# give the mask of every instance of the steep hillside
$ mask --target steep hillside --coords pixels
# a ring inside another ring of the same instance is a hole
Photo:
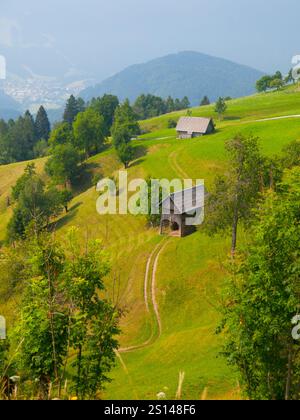
[[[166,97],[170,95],[177,98],[188,96],[193,106],[198,105],[203,96],[207,95],[212,101],[221,96],[239,97],[248,95],[254,92],[256,80],[263,75],[261,72],[246,66],[240,65],[221,58],[217,58],[194,52],[181,52],[183,53],[169,55],[143,64],[131,66],[123,71],[95,86],[87,89],[82,92],[81,96],[87,99],[109,93],[117,95],[122,100],[126,98],[133,100],[142,93],[148,93],[157,95],[162,97]]]
[[[101,238],[105,247],[111,256],[112,270],[106,281],[109,296],[120,304],[123,310],[121,345],[116,366],[111,375],[113,380],[103,394],[103,398],[119,399],[156,398],[157,392],[165,392],[168,398],[175,398],[179,372],[185,372],[182,398],[193,399],[218,399],[241,398],[235,374],[219,354],[223,338],[215,335],[219,319],[218,307],[220,291],[226,276],[223,263],[226,259],[230,248],[229,239],[222,237],[209,238],[199,229],[195,234],[183,239],[160,237],[156,229],[149,229],[143,216],[101,216],[95,211],[98,194],[92,185],[78,185],[76,198],[72,202],[70,213],[61,217],[57,224],[59,237],[64,240],[66,229],[73,225],[79,227],[83,241],[88,237]],[[256,96],[229,102],[226,120],[217,123],[217,133],[206,137],[185,141],[178,141],[174,130],[165,129],[168,118],[176,118],[178,114],[143,122],[143,127],[152,128],[152,132],[133,142],[139,157],[128,170],[129,179],[152,176],[158,178],[190,177],[204,179],[209,190],[215,174],[223,172],[226,167],[225,141],[232,138],[237,132],[252,133],[260,137],[263,152],[267,155],[279,154],[283,146],[293,140],[300,138],[300,119],[291,115],[300,114],[300,93],[293,87],[282,92]],[[90,171],[112,177],[120,167],[113,150],[109,150],[89,160]],[[11,185],[21,171],[21,164],[0,167],[1,198],[5,205],[5,197]],[[17,310],[12,301],[2,302],[0,298],[0,313],[11,319]],[[2,238],[9,215],[3,204],[0,233]],[[195,115],[212,115],[212,107],[193,110]],[[289,116],[284,119],[260,121],[267,118]],[[241,241],[246,240],[245,235],[241,230],[238,235]]]

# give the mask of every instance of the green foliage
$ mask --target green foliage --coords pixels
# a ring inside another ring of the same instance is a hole
[[[224,318],[222,328],[225,332],[226,340],[224,351],[230,364],[234,365],[240,373],[243,389],[248,398],[273,400],[292,399],[299,399],[299,345],[292,341],[292,319],[299,311],[300,240],[299,222],[300,190],[300,168],[296,168],[287,173],[278,193],[270,192],[265,196],[265,201],[258,211],[257,220],[252,232],[252,241],[231,267],[232,275],[224,299],[223,312]]]
[[[130,144],[132,137],[140,132],[139,126],[136,120],[136,117],[134,112],[130,105],[128,99],[122,105],[118,107],[116,111],[114,123],[112,131],[113,139],[113,143],[118,155],[119,160],[124,164],[125,168],[128,168],[129,164],[134,158],[134,150]]]
[[[71,323],[70,344],[76,352],[76,360],[73,365],[77,368],[74,379],[76,393],[81,399],[87,398],[96,398],[97,391],[101,390],[104,383],[109,380],[106,375],[113,365],[115,358],[114,350],[118,345],[115,337],[119,332],[117,325],[119,316],[119,312],[108,302],[99,297],[99,292],[104,291],[103,277],[108,273],[109,267],[99,241],[89,243],[88,251],[84,255],[78,251],[79,248],[74,237],[74,233],[70,233],[72,255],[66,267],[66,288],[70,301],[70,315]]]
[[[76,99],[73,95],[71,95],[66,104],[66,105],[63,117],[63,121],[71,126],[75,120],[76,117],[79,113],[84,111],[85,107],[84,101],[80,98]]]
[[[52,149],[52,154],[45,166],[45,170],[47,174],[51,177],[56,184],[60,184],[67,185],[67,183],[71,183],[75,180],[79,173],[80,168],[80,164],[81,158],[79,152],[70,144],[62,144],[58,145]]]
[[[150,94],[148,95],[142,95],[137,98],[133,106],[134,111],[140,120],[150,118],[161,115],[167,112],[166,104],[162,98]]]
[[[55,146],[74,142],[73,141],[73,137],[72,126],[71,128],[69,124],[63,122],[56,125],[52,131],[49,140],[49,145],[52,149]]]
[[[299,140],[295,140],[284,147],[283,150],[282,164],[284,168],[290,169],[294,167],[295,166],[300,166],[300,142]]]
[[[270,88],[270,84],[272,80],[271,76],[264,76],[256,82],[256,88],[258,92],[265,92]]]
[[[126,144],[127,144],[131,141],[132,135],[132,130],[129,125],[123,124],[125,125],[116,126],[115,124],[113,131],[113,144],[116,149],[118,149],[121,145]]]
[[[3,380],[6,372],[6,366],[8,358],[8,344],[6,340],[0,340],[0,399],[2,396],[2,388],[4,384]]]
[[[42,139],[38,141],[34,147],[33,151],[35,159],[36,158],[38,158],[47,156],[49,150],[48,143],[46,140]]]
[[[161,204],[159,204],[159,207],[156,212],[157,214],[152,214],[152,211],[158,203],[153,203],[152,201],[152,197],[159,197],[159,203],[161,203],[163,196],[163,192],[160,188],[159,184],[151,181],[150,177],[147,181],[148,191],[148,211],[147,220],[148,224],[152,227],[157,227],[160,225],[161,215]]]
[[[271,75],[266,75],[264,76],[256,82],[256,88],[258,92],[265,92],[270,89],[275,89],[280,90],[284,85],[285,84],[290,82],[292,75],[292,70],[289,75],[285,80],[283,77],[282,73],[278,70],[274,75],[270,76]]]
[[[274,88],[278,90],[280,90],[284,85],[284,83],[282,79],[275,79],[271,81],[270,86],[271,89]]]
[[[74,144],[78,150],[83,150],[88,158],[92,153],[96,153],[100,151],[104,144],[105,138],[104,134],[105,130],[104,118],[97,112],[91,108],[88,108],[87,110],[78,114],[75,120],[73,125],[74,137]]]
[[[1,340],[0,338],[0,399],[3,400],[7,399],[7,380],[9,373],[8,368],[9,368],[8,364],[9,352],[9,345],[8,340]]]
[[[66,212],[67,214],[68,212],[68,206],[71,201],[73,198],[73,196],[72,191],[66,189],[59,192],[60,196],[60,201],[64,207]]]
[[[35,128],[36,132],[37,140],[39,140],[43,139],[47,141],[49,139],[50,131],[51,131],[50,127],[50,123],[46,112],[43,106],[41,106],[38,111],[35,121]]]
[[[36,176],[36,171],[35,164],[31,163],[26,166],[26,167],[23,175],[17,180],[16,184],[12,189],[12,196],[14,200],[18,200],[21,193],[22,192],[24,191],[26,183],[35,176]]]
[[[142,94],[136,100],[133,106],[133,109],[138,118],[138,119],[142,120],[155,117],[161,115],[175,111],[183,110],[189,108],[190,104],[189,99],[185,96],[182,100],[176,99],[175,100],[170,96],[166,99],[156,96],[150,94],[146,95]]]
[[[99,113],[104,119],[104,124],[103,133],[106,138],[111,134],[111,128],[113,124],[114,116],[116,110],[119,105],[119,101],[117,97],[112,95],[105,95],[100,98],[93,98],[90,104],[91,108]]]
[[[263,157],[262,161],[261,184],[263,188],[261,189],[265,189],[276,190],[279,184],[282,180],[284,170],[285,166],[281,158],[276,156],[274,157]]]
[[[206,96],[204,96],[200,103],[200,106],[205,106],[210,105],[210,101],[208,97]]]
[[[247,224],[251,218],[253,208],[256,205],[262,186],[263,160],[260,154],[258,143],[258,139],[251,136],[245,137],[241,135],[237,135],[233,140],[227,142],[226,147],[229,157],[229,168],[226,175],[216,177],[213,190],[208,199],[207,221],[206,226],[209,232],[214,234],[219,231],[223,231],[229,228],[232,228],[232,253],[235,252],[237,240],[237,231],[239,220]]]
[[[22,380],[20,389],[24,389],[26,380],[32,396],[42,399],[48,399],[50,387],[52,383],[52,394],[60,398],[63,385],[68,375],[69,382],[71,373],[71,385],[79,398],[96,399],[105,382],[109,381],[107,375],[114,363],[115,357],[114,351],[118,346],[115,336],[119,334],[118,324],[120,313],[110,302],[100,297],[105,291],[103,279],[108,273],[110,268],[99,241],[88,242],[81,253],[75,230],[71,229],[63,248],[50,234],[43,234],[26,241],[24,248],[26,254],[25,267],[26,278],[24,294],[20,308],[20,316],[13,335],[14,342],[18,349],[17,356],[17,368]],[[74,361],[70,362],[70,355]],[[74,369],[69,370],[72,364]],[[34,390],[36,385],[38,393]]]
[[[190,102],[187,96],[185,96],[182,100],[181,105],[183,108],[184,109],[190,108]]]
[[[18,243],[13,247],[2,247],[0,254],[0,273],[1,277],[0,290],[0,303],[6,302],[10,297],[14,295],[18,292],[23,290],[24,282],[26,278],[25,271],[25,262],[24,249],[22,245]]]
[[[40,398],[47,399],[49,385],[51,381],[58,383],[60,373],[68,347],[68,313],[66,308],[60,303],[63,292],[62,284],[60,280],[66,258],[61,248],[50,238],[42,236],[27,244],[29,248],[27,264],[27,283],[21,308],[20,320],[15,332],[21,343],[19,354],[19,366],[22,372],[27,373],[32,380],[38,380]]]
[[[134,150],[132,146],[128,143],[122,143],[118,146],[117,150],[117,154],[120,161],[124,164],[126,170],[128,168],[130,163],[134,158]]]
[[[216,103],[215,107],[215,111],[218,115],[220,120],[221,120],[223,116],[227,109],[227,105],[225,99],[221,97],[220,97]]]
[[[136,120],[136,117],[134,112],[130,105],[128,99],[123,104],[119,106],[116,110],[113,128],[112,127],[113,144],[117,152],[118,157],[123,164],[127,168],[130,162],[134,158],[134,153],[133,149],[129,143],[134,135],[140,134],[140,128]]]
[[[34,148],[37,140],[34,119],[28,110],[23,117],[19,117],[16,121],[10,120],[7,124],[3,121],[1,122],[0,141],[0,163],[4,164],[14,162],[25,160],[31,160],[34,156]]]
[[[176,128],[177,124],[176,120],[172,119],[169,119],[168,122],[168,128]]]
[[[295,83],[295,80],[293,76],[293,69],[290,69],[288,74],[284,80],[285,85],[286,84]]]
[[[136,116],[128,100],[127,100],[117,108],[115,114],[114,118],[114,122],[112,130],[112,135],[114,140],[121,127],[124,131],[126,130],[130,138],[140,133],[140,128],[136,118]],[[114,142],[115,144],[118,142]]]
[[[12,242],[25,238],[27,229],[31,226],[37,235],[44,227],[47,227],[52,217],[56,217],[62,210],[64,206],[60,193],[54,188],[46,190],[45,185],[41,178],[36,174],[34,165],[28,165],[23,176],[17,181],[16,185],[13,189],[13,197],[17,202],[13,212],[13,215],[7,227],[7,239]]]

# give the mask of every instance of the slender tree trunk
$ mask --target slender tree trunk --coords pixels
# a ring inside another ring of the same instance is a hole
[[[286,401],[290,400],[291,387],[292,383],[292,368],[293,360],[292,349],[292,345],[290,342],[288,352],[287,376],[286,385],[285,399]]]
[[[76,395],[78,399],[79,397],[79,388],[81,380],[81,372],[82,354],[82,347],[80,344],[79,348],[78,359],[77,376],[77,382]]]
[[[67,346],[67,350],[66,357],[65,357],[63,369],[59,384],[59,391],[58,396],[60,400],[61,397],[61,387],[62,383],[65,379],[66,370],[68,361],[70,346],[71,324],[71,311],[69,308],[68,321],[68,335]]]
[[[236,204],[234,212],[232,230],[232,240],[231,253],[232,257],[234,257],[236,249],[237,243],[237,233],[239,217],[238,214],[238,208],[237,204]]]
[[[275,185],[274,181],[273,168],[271,168],[270,171],[270,189],[273,191],[275,191]]]
[[[58,372],[57,359],[56,346],[54,328],[54,324],[53,305],[53,301],[54,297],[53,292],[53,286],[50,272],[50,268],[49,265],[47,269],[48,281],[48,289],[49,300],[48,304],[49,306],[50,324],[50,328],[52,343],[53,358],[54,368],[54,373],[56,381],[59,381]]]

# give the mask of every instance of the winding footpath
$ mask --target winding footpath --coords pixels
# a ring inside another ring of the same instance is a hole
[[[144,299],[146,310],[151,320],[152,313],[153,313],[155,320],[157,332],[155,338],[155,327],[151,326],[151,334],[148,340],[142,344],[125,348],[121,348],[114,351],[121,364],[124,371],[128,376],[135,394],[137,393],[134,388],[132,379],[126,365],[122,357],[122,354],[136,351],[147,347],[155,343],[160,337],[162,333],[162,323],[159,311],[159,308],[156,297],[156,283],[159,260],[161,255],[169,243],[168,238],[166,238],[159,243],[153,250],[147,260],[144,281]],[[187,174],[180,166],[177,161],[177,156],[181,148],[179,151],[175,151],[169,155],[169,162],[174,171],[180,176],[186,179],[190,178]],[[148,298],[151,291],[151,299]]]
[[[152,302],[155,315],[158,328],[158,335],[156,339],[159,339],[161,335],[162,331],[162,326],[161,317],[160,317],[158,304],[156,298],[156,277],[158,266],[159,259],[164,250],[168,244],[168,242],[164,242],[163,246],[159,249],[159,251],[156,256],[153,267],[151,290],[151,292]]]
[[[188,179],[190,178],[188,175],[182,168],[178,163],[177,160],[178,153],[180,153],[180,151],[184,149],[184,147],[174,151],[169,155],[169,162],[174,171],[181,177],[184,179]]]
[[[152,252],[149,257],[147,261],[145,274],[144,281],[144,299],[146,310],[151,318],[152,314],[155,319],[155,326],[152,325],[151,334],[147,341],[139,345],[119,349],[118,354],[131,352],[147,347],[153,343],[160,338],[162,331],[162,323],[159,311],[159,308],[156,297],[156,279],[159,261],[160,256],[168,244],[168,239],[165,239],[157,245]]]

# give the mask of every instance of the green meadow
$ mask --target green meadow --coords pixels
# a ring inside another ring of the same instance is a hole
[[[71,205],[71,211],[57,220],[57,235],[63,242],[66,230],[72,226],[78,227],[83,242],[87,238],[100,238],[111,259],[112,270],[106,281],[108,296],[123,308],[124,314],[121,323],[122,334],[120,338],[120,348],[135,346],[139,347],[132,351],[120,353],[111,375],[112,381],[103,393],[104,399],[155,399],[158,392],[165,392],[169,399],[175,398],[179,372],[185,372],[182,397],[188,399],[239,399],[240,395],[236,374],[220,355],[222,337],[215,334],[219,319],[218,305],[226,274],[224,267],[230,248],[230,237],[207,237],[200,228],[196,233],[184,239],[159,237],[157,230],[148,228],[144,217],[128,215],[102,216],[96,212],[97,191],[92,184],[86,181],[76,187],[77,194]],[[129,179],[138,178],[185,178],[204,179],[209,190],[216,175],[226,170],[225,142],[238,133],[251,134],[260,138],[262,151],[267,155],[278,155],[286,144],[300,137],[300,117],[268,121],[257,121],[262,119],[300,114],[300,92],[298,87],[294,86],[280,91],[229,101],[225,119],[219,122],[213,110],[213,105],[192,109],[192,115],[214,117],[217,130],[215,134],[192,140],[177,140],[175,130],[167,128],[169,119],[176,119],[185,113],[175,113],[142,122],[141,127],[149,132],[133,142],[138,156],[128,170]],[[12,187],[25,168],[26,163],[0,166],[0,240],[4,241],[6,228],[12,209],[7,210],[6,201]],[[165,240],[166,244],[158,258],[155,280],[155,295],[161,320],[161,333],[159,335],[153,309],[148,312],[145,303],[145,274],[148,260],[154,248]],[[113,150],[109,149],[88,160],[88,169],[92,175],[115,176],[121,167]],[[5,302],[0,301],[0,312],[12,323],[16,314],[18,297],[14,296]],[[36,161],[39,173],[43,173],[44,159]],[[239,238],[244,239],[242,231]]]

